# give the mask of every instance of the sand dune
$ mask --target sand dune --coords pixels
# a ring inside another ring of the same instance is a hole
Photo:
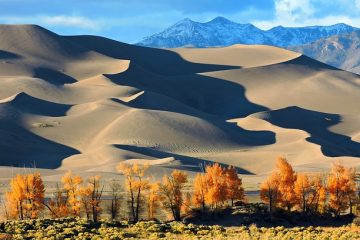
[[[333,161],[340,160],[350,166],[360,167],[360,76],[339,70],[287,50],[268,46],[255,46],[239,45],[223,48],[195,49],[157,49],[134,46],[95,36],[60,36],[38,26],[30,25],[0,25],[0,163],[3,167],[0,172],[6,172],[6,166],[44,168],[52,171],[42,170],[51,180],[66,170],[71,169],[83,174],[100,171],[112,178],[116,165],[121,161],[150,163],[152,173],[167,172],[174,168],[183,169],[193,172],[199,171],[201,164],[215,161],[236,166],[245,178],[258,180],[269,173],[277,156],[284,154],[297,169],[308,171],[322,171],[328,168]]]

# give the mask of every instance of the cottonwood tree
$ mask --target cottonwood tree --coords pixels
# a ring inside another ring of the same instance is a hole
[[[45,206],[49,209],[50,213],[50,216],[54,218],[58,218],[67,217],[69,214],[68,202],[68,198],[65,190],[61,188],[60,188],[59,184],[56,184],[56,189],[49,201]]]
[[[237,171],[236,171],[235,167],[231,166],[229,166],[226,170],[225,175],[226,173],[226,180],[225,178],[226,184],[226,195],[227,199],[231,201],[231,206],[234,206],[234,201],[237,200],[244,200],[245,198],[244,189],[242,186],[242,179],[238,177]]]
[[[101,210],[102,210],[100,206],[101,202],[101,197],[103,192],[103,188],[104,188],[100,181],[101,176],[91,176],[87,181],[87,185],[82,187],[81,195],[83,205],[85,208],[86,213],[88,218],[91,212],[93,222],[97,222],[98,221]]]
[[[195,206],[201,208],[202,212],[204,213],[206,209],[206,207],[205,196],[208,190],[207,188],[207,184],[206,175],[202,173],[198,173],[195,177],[193,186],[194,190],[192,201],[194,205]]]
[[[45,189],[40,173],[34,173],[32,174],[22,175],[18,174],[11,180],[10,185],[10,191],[6,193],[6,201],[8,212],[9,217],[13,218],[26,219],[34,219],[38,217],[40,213],[44,208],[44,201]]]
[[[112,220],[114,220],[118,218],[120,212],[121,202],[121,191],[122,189],[120,183],[119,183],[114,180],[110,183],[109,188],[110,186],[110,197],[111,197],[109,206],[108,207],[108,211],[110,215]]]
[[[72,175],[74,174],[70,171],[63,176],[61,180],[63,184],[63,186],[66,192],[69,207],[70,213],[74,216],[80,216],[81,204],[80,195],[81,197],[81,185],[83,181],[81,177],[77,175]]]
[[[225,201],[227,196],[227,192],[226,187],[227,187],[225,174],[226,170],[219,165],[221,164],[215,163],[214,165],[206,167],[206,175],[207,187],[207,191],[205,195],[205,199],[206,203],[210,205],[211,207],[216,209],[218,207]]]
[[[295,194],[297,198],[296,203],[297,207],[301,209],[303,213],[312,211],[313,212],[320,212],[320,208],[322,208],[325,203],[326,199],[326,190],[323,184],[322,178],[320,175],[310,176],[305,173],[298,173],[294,188]]]
[[[334,211],[336,216],[339,216],[342,211],[344,211],[350,207],[350,213],[352,213],[352,208],[353,200],[355,197],[356,186],[355,179],[355,172],[353,169],[344,167],[341,163],[336,163],[332,165],[331,171],[328,177],[328,185],[327,187],[329,192],[330,198],[329,202],[330,206]]]
[[[278,203],[281,207],[286,209],[290,212],[292,208],[296,202],[296,195],[294,189],[296,179],[296,175],[292,167],[285,158],[281,157],[280,156],[277,160],[276,165],[276,170],[278,173],[278,178],[279,176],[278,183],[278,190],[279,192]]]
[[[166,209],[172,214],[175,221],[181,221],[181,210],[184,202],[183,195],[184,187],[188,180],[187,174],[183,172],[178,170],[174,170],[170,176],[165,175],[161,183],[159,188],[160,190],[160,194],[163,206]]]
[[[117,170],[125,176],[125,185],[128,193],[129,199],[130,210],[132,217],[133,222],[139,222],[139,217],[141,205],[143,198],[144,193],[149,187],[149,181],[143,177],[145,173],[148,168],[148,165],[144,165],[136,163],[132,164],[125,163],[121,163],[117,166]]]
[[[148,219],[154,219],[157,212],[157,210],[159,207],[159,202],[161,198],[161,197],[159,194],[159,190],[160,186],[159,182],[149,183],[149,189],[147,192],[147,205]]]
[[[274,210],[278,202],[279,194],[279,187],[278,189],[280,178],[279,173],[275,171],[273,171],[271,175],[261,184],[260,189],[260,196],[261,200],[269,205],[269,210],[270,216],[272,219]]]

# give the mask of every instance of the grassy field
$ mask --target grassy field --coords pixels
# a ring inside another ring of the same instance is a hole
[[[310,240],[321,239],[337,240],[350,239],[360,239],[360,228],[351,225],[337,228],[313,227],[298,227],[292,228],[276,227],[266,228],[253,225],[249,226],[231,227],[223,227],[216,225],[211,226],[188,224],[177,222],[163,223],[151,221],[141,222],[134,224],[129,224],[127,221],[115,222],[104,220],[98,223],[94,223],[81,218],[52,219],[36,220],[12,221],[7,221],[0,224],[0,239],[85,239],[100,239],[104,240],[113,239],[211,239],[280,239],[288,239]]]

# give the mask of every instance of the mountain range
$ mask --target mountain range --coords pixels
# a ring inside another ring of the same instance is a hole
[[[187,18],[173,25],[161,32],[145,38],[136,45],[160,48],[195,47],[205,48],[206,47],[220,47],[229,46],[235,44],[256,44],[277,46],[297,51],[315,59],[335,67],[360,74],[360,43],[360,39],[359,28],[354,27],[341,23],[329,26],[289,27],[278,26],[265,31],[258,28],[251,24],[239,24],[222,17],[218,17],[208,22],[202,23],[193,21]]]
[[[202,23],[193,21],[187,18],[173,25],[161,32],[145,38],[136,45],[164,48],[189,47],[218,47],[229,46],[235,44],[255,44],[270,45],[284,47],[308,44],[322,38],[326,38],[334,35],[351,33],[358,28],[341,23],[329,26],[290,27],[286,27],[278,26],[265,31],[258,28],[251,24],[241,24],[233,22],[223,17],[218,17],[208,22]]]

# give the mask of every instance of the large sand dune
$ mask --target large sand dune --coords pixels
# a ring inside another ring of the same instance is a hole
[[[9,167],[35,167],[53,170],[43,170],[48,175],[60,173],[68,169],[84,172],[115,172],[115,165],[121,161],[150,163],[153,172],[165,172],[175,168],[184,169],[193,172],[201,170],[200,165],[213,161],[236,166],[249,179],[265,176],[272,169],[276,157],[284,154],[297,169],[308,171],[322,171],[328,168],[333,161],[340,160],[346,165],[360,167],[360,76],[339,70],[287,50],[268,46],[253,46],[239,45],[223,48],[195,49],[154,49],[130,45],[97,36],[60,36],[41,27],[30,25],[0,25],[0,163],[2,176],[9,176]]]

